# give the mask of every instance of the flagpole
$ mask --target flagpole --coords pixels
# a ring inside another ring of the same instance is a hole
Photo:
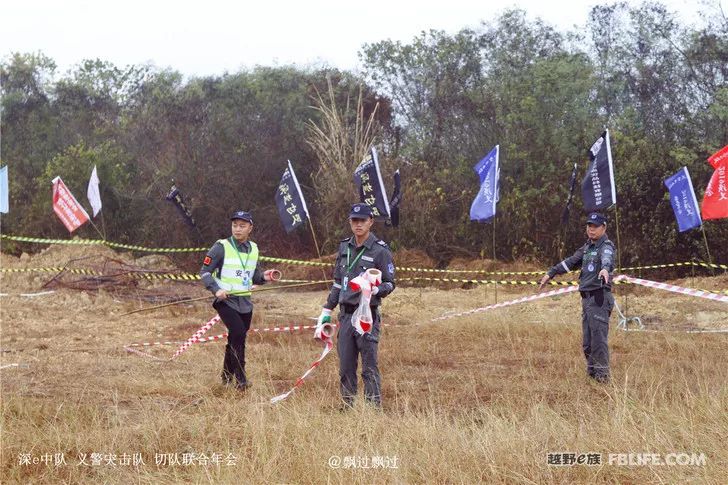
[[[101,214],[101,223],[102,227],[103,235],[104,240],[106,240],[105,221],[103,211]]]
[[[93,227],[96,231],[102,238],[102,240],[105,240],[105,236],[102,234],[98,227],[94,223],[90,217],[89,218],[88,220]]]
[[[495,264],[497,260],[496,255],[496,216],[494,213],[493,218],[493,235],[492,239],[493,245],[493,254],[494,264]],[[495,303],[497,304],[498,302],[497,283],[494,283],[495,297]]]
[[[307,217],[310,229],[314,243],[318,258],[321,259],[321,255],[318,243],[315,234],[314,228],[313,228],[311,220],[310,215],[307,214]],[[322,267],[322,274],[324,278],[327,278],[325,270]]]
[[[620,240],[619,220],[618,213],[618,207],[615,203],[615,221],[616,225],[617,245],[617,272],[621,274],[621,269],[622,267],[621,262],[621,258],[622,248]],[[624,299],[623,303],[625,315],[627,313],[628,297],[627,293],[624,293]]]
[[[715,275],[714,269],[712,265],[712,261],[709,249],[706,233],[703,224],[701,224],[701,232],[702,232],[706,250],[709,266],[710,264],[711,275]]]
[[[615,218],[616,224],[617,246],[618,247],[617,254],[617,272],[621,272],[621,258],[622,248],[620,240],[619,220],[618,213],[618,207],[615,203]]]

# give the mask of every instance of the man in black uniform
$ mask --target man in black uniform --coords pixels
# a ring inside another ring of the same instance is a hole
[[[216,296],[213,306],[228,329],[228,340],[225,352],[222,380],[225,385],[234,384],[237,389],[244,390],[252,385],[245,372],[245,346],[246,336],[251,324],[253,307],[250,297],[252,285],[259,285],[272,280],[275,273],[281,274],[275,270],[261,271],[257,263],[259,257],[257,244],[248,239],[253,227],[252,215],[245,211],[237,211],[231,217],[231,230],[232,234],[230,238],[218,240],[207,253],[200,271],[201,279],[206,288]]]
[[[381,384],[377,353],[381,329],[381,319],[379,308],[382,299],[394,291],[394,276],[395,270],[391,253],[385,243],[377,238],[370,230],[374,222],[371,209],[367,204],[361,203],[352,205],[349,220],[353,236],[342,240],[339,246],[334,271],[334,283],[318,320],[317,331],[323,323],[329,322],[332,311],[338,303],[340,308],[337,343],[337,348],[340,364],[340,389],[345,409],[352,405],[357,392],[357,374],[358,357],[361,353],[365,400],[377,407],[381,407]],[[370,303],[373,319],[373,326],[369,333],[359,334],[353,325],[351,319],[360,301],[361,292],[352,290],[349,286],[350,281],[372,267],[382,271],[382,283],[373,289]]]
[[[544,284],[556,275],[568,272],[580,266],[579,288],[582,299],[583,350],[587,361],[587,374],[598,382],[605,383],[609,381],[609,361],[608,340],[609,320],[614,304],[614,300],[611,290],[611,283],[616,251],[614,244],[609,240],[606,234],[607,219],[601,214],[595,212],[588,215],[586,222],[587,226],[586,230],[589,241],[572,255],[551,268],[541,280],[539,289],[543,288]]]

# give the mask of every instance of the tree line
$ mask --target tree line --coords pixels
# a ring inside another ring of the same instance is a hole
[[[519,10],[508,10],[496,19],[455,33],[429,30],[406,42],[386,40],[361,46],[362,72],[351,72],[324,66],[257,67],[223,75],[185,78],[180,72],[147,65],[119,67],[102,60],[85,60],[67,73],[59,73],[53,60],[41,53],[12,53],[0,65],[2,100],[2,163],[10,167],[10,213],[3,217],[3,233],[57,237],[69,235],[51,211],[51,179],[59,175],[83,203],[91,169],[96,164],[101,182],[103,224],[108,240],[158,246],[205,246],[229,232],[228,213],[240,207],[254,212],[255,238],[268,254],[305,258],[315,255],[309,231],[285,234],[272,199],[287,160],[291,159],[304,192],[323,253],[330,253],[347,233],[346,208],[358,198],[352,175],[360,150],[352,148],[359,141],[362,119],[371,122],[370,142],[377,147],[388,191],[396,168],[402,173],[403,196],[400,227],[375,226],[376,233],[397,248],[420,248],[442,263],[454,257],[494,257],[505,260],[521,258],[550,262],[576,247],[585,237],[578,193],[568,226],[559,222],[568,193],[568,180],[574,161],[582,178],[588,161],[587,151],[606,126],[610,130],[615,167],[622,266],[706,258],[700,231],[678,232],[663,180],[687,165],[700,201],[712,171],[705,159],[728,142],[728,18],[717,6],[705,5],[700,26],[685,25],[662,4],[649,2],[634,7],[621,2],[592,8],[585,30],[563,32]],[[495,224],[469,222],[468,208],[479,187],[472,166],[496,144],[500,144],[501,188]],[[728,261],[728,221],[708,221],[705,226],[713,258]],[[192,231],[164,198],[173,183],[179,187],[200,229]],[[315,134],[338,129],[336,156],[323,154]],[[78,229],[81,237],[97,237],[90,227]],[[4,250],[18,250],[5,241]]]

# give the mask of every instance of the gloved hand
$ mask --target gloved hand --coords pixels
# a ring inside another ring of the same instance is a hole
[[[319,339],[321,338],[321,333],[325,324],[331,323],[331,318],[332,310],[325,308],[323,308],[321,313],[317,320],[316,328],[314,334],[314,338]]]

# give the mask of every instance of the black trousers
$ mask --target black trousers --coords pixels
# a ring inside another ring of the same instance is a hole
[[[373,328],[369,334],[359,335],[352,324],[352,314],[357,306],[342,305],[339,317],[339,325],[337,337],[337,350],[339,358],[340,390],[343,401],[351,406],[357,393],[357,371],[359,355],[361,355],[362,367],[362,379],[364,383],[364,394],[366,400],[377,407],[381,407],[381,379],[378,367],[378,346],[381,330],[381,318],[377,307],[372,307],[373,321]]]
[[[234,382],[238,386],[246,386],[248,382],[245,370],[245,348],[246,336],[251,324],[252,316],[252,311],[247,313],[240,313],[229,306],[222,301],[218,301],[213,305],[228,330],[228,339],[225,351],[223,370],[222,374],[223,384],[229,384]]]

